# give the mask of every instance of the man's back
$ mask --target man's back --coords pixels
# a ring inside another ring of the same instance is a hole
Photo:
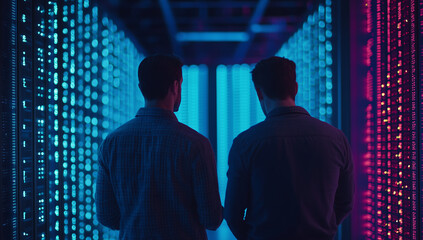
[[[228,184],[225,207],[225,216],[231,229],[237,237],[255,239],[332,239],[339,223],[351,209],[351,201],[353,192],[352,175],[352,162],[348,143],[341,131],[312,117],[301,107],[280,107],[269,113],[265,121],[240,134],[234,141],[229,158]],[[240,213],[247,207],[245,221],[240,220]]]
[[[206,239],[205,228],[214,229],[218,227],[222,219],[222,212],[217,185],[216,169],[213,151],[207,139],[190,128],[178,122],[176,118],[172,112],[156,108],[145,108],[139,110],[136,117],[111,133],[104,142],[100,151],[97,202],[98,216],[101,223],[120,229],[120,239]],[[113,209],[114,205],[117,211],[114,213],[104,209]],[[109,199],[115,195],[115,203]],[[109,184],[113,189],[107,190]]]

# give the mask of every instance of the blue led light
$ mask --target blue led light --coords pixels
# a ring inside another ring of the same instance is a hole
[[[333,63],[332,54],[333,46],[331,38],[333,36],[331,21],[332,23],[330,1],[326,1],[326,6],[320,5],[317,12],[309,16],[307,22],[303,24],[303,28],[294,34],[281,48],[276,55],[286,57],[292,60],[296,63],[297,77],[297,81],[299,85],[299,90],[296,99],[296,104],[305,108],[311,115],[329,123],[332,123],[333,113],[331,106],[333,103],[332,93],[333,87],[333,76],[331,67]]]
[[[220,195],[222,199],[222,202],[224,202],[225,191],[226,185],[226,177],[227,163],[225,160],[228,156],[230,140],[229,142],[229,117],[229,100],[228,71],[228,67],[223,65],[219,65],[216,69],[216,88],[218,89],[216,99],[217,97],[217,134],[218,138],[217,145],[218,152],[217,153],[217,163]]]
[[[238,134],[247,129],[252,125],[264,120],[264,115],[261,109],[251,78],[251,73],[252,67],[247,64],[227,66],[221,65],[216,67],[217,101],[217,159],[219,183],[222,201],[224,200],[226,185],[227,159],[232,141]]]
[[[98,159],[96,152],[101,141],[111,130],[133,117],[137,109],[143,105],[143,99],[139,91],[135,91],[137,84],[137,67],[142,58],[135,47],[108,17],[100,13],[98,7],[91,5],[90,1],[82,0],[69,0],[59,6],[54,1],[49,3],[47,10],[49,18],[54,19],[47,27],[51,41],[49,45],[54,47],[47,52],[52,68],[56,70],[48,74],[48,80],[51,84],[51,106],[49,110],[55,116],[62,116],[57,119],[52,119],[54,127],[50,130],[52,151],[55,160],[50,165],[50,169],[54,174],[54,181],[50,181],[50,188],[54,193],[54,197],[50,204],[50,208],[56,210],[50,214],[51,223],[55,226],[50,233],[51,239],[58,239],[61,231],[75,239],[102,239],[117,238],[116,232],[99,227],[98,222],[93,219],[95,209],[93,203],[95,172],[97,165],[94,161]],[[59,10],[63,13],[63,19],[57,19]],[[62,44],[58,46],[58,38],[62,39]],[[63,212],[64,205],[68,210]],[[59,195],[62,188],[63,196]],[[62,66],[57,65],[61,60]],[[122,61],[127,64],[121,66]],[[62,28],[60,32],[58,26]]]
[[[222,65],[217,66],[216,70],[217,106],[217,172],[219,183],[219,188],[222,202],[224,202],[227,180],[226,174],[228,167],[228,156],[232,141],[239,133],[247,129],[251,126],[261,121],[265,118],[260,106],[251,78],[251,74],[252,66],[245,64],[228,66]],[[224,221],[218,232],[219,239],[233,239],[229,229]]]
[[[182,69],[183,80],[182,84],[181,101],[179,111],[175,113],[175,114],[180,122],[185,124],[202,134],[206,136],[208,135],[208,70],[207,66],[203,65],[191,65],[189,66],[183,66]]]

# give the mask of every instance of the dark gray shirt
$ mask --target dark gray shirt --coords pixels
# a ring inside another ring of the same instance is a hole
[[[333,239],[338,225],[351,210],[354,190],[353,173],[353,164],[349,145],[347,139],[341,131],[330,125],[310,116],[305,109],[297,106],[278,108],[269,113],[265,120],[242,133],[234,140],[229,157],[228,183],[225,203],[224,216],[231,230],[238,239]]]
[[[215,230],[222,222],[222,208],[218,188],[215,157],[211,145],[206,138],[187,126],[178,122],[176,117],[172,112],[156,108],[141,108],[135,118],[126,123],[111,133],[104,141],[100,148],[98,177],[96,187],[96,208],[99,222],[108,227],[120,230],[119,239],[207,239],[205,228]]]

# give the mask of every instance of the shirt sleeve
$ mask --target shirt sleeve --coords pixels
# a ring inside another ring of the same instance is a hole
[[[234,235],[238,239],[246,239],[248,234],[248,230],[249,228],[244,219],[244,214],[246,209],[248,205],[249,185],[249,180],[247,172],[245,168],[242,163],[240,153],[237,149],[234,142],[229,154],[229,158],[228,162],[229,166],[228,173],[227,171],[228,181],[226,191],[225,201],[224,216],[226,220],[229,227]]]
[[[342,221],[350,212],[352,210],[354,194],[354,188],[355,188],[354,184],[353,163],[351,151],[350,146],[346,138],[344,136],[345,154],[344,158],[345,160],[345,166],[341,169],[339,178],[338,182],[338,186],[335,197],[334,209],[335,211],[337,224],[339,225]]]
[[[223,219],[223,213],[218,186],[216,163],[214,153],[210,144],[208,141],[203,141],[198,148],[193,149],[193,178],[194,194],[197,206],[197,209],[201,223],[206,229],[215,230],[219,227]]]
[[[99,149],[99,167],[97,177],[96,188],[95,201],[96,205],[96,209],[98,220],[101,224],[112,229],[119,229],[120,221],[120,214],[119,207],[116,200],[110,178],[109,170],[108,169],[107,164],[105,164],[105,158],[104,149],[103,142]]]

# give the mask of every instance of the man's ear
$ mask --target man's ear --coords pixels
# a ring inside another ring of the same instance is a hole
[[[259,101],[263,100],[263,95],[261,91],[262,90],[257,87],[255,87],[256,92],[259,99]]]
[[[170,90],[173,94],[177,95],[178,93],[180,83],[176,80],[175,80],[171,86]]]

